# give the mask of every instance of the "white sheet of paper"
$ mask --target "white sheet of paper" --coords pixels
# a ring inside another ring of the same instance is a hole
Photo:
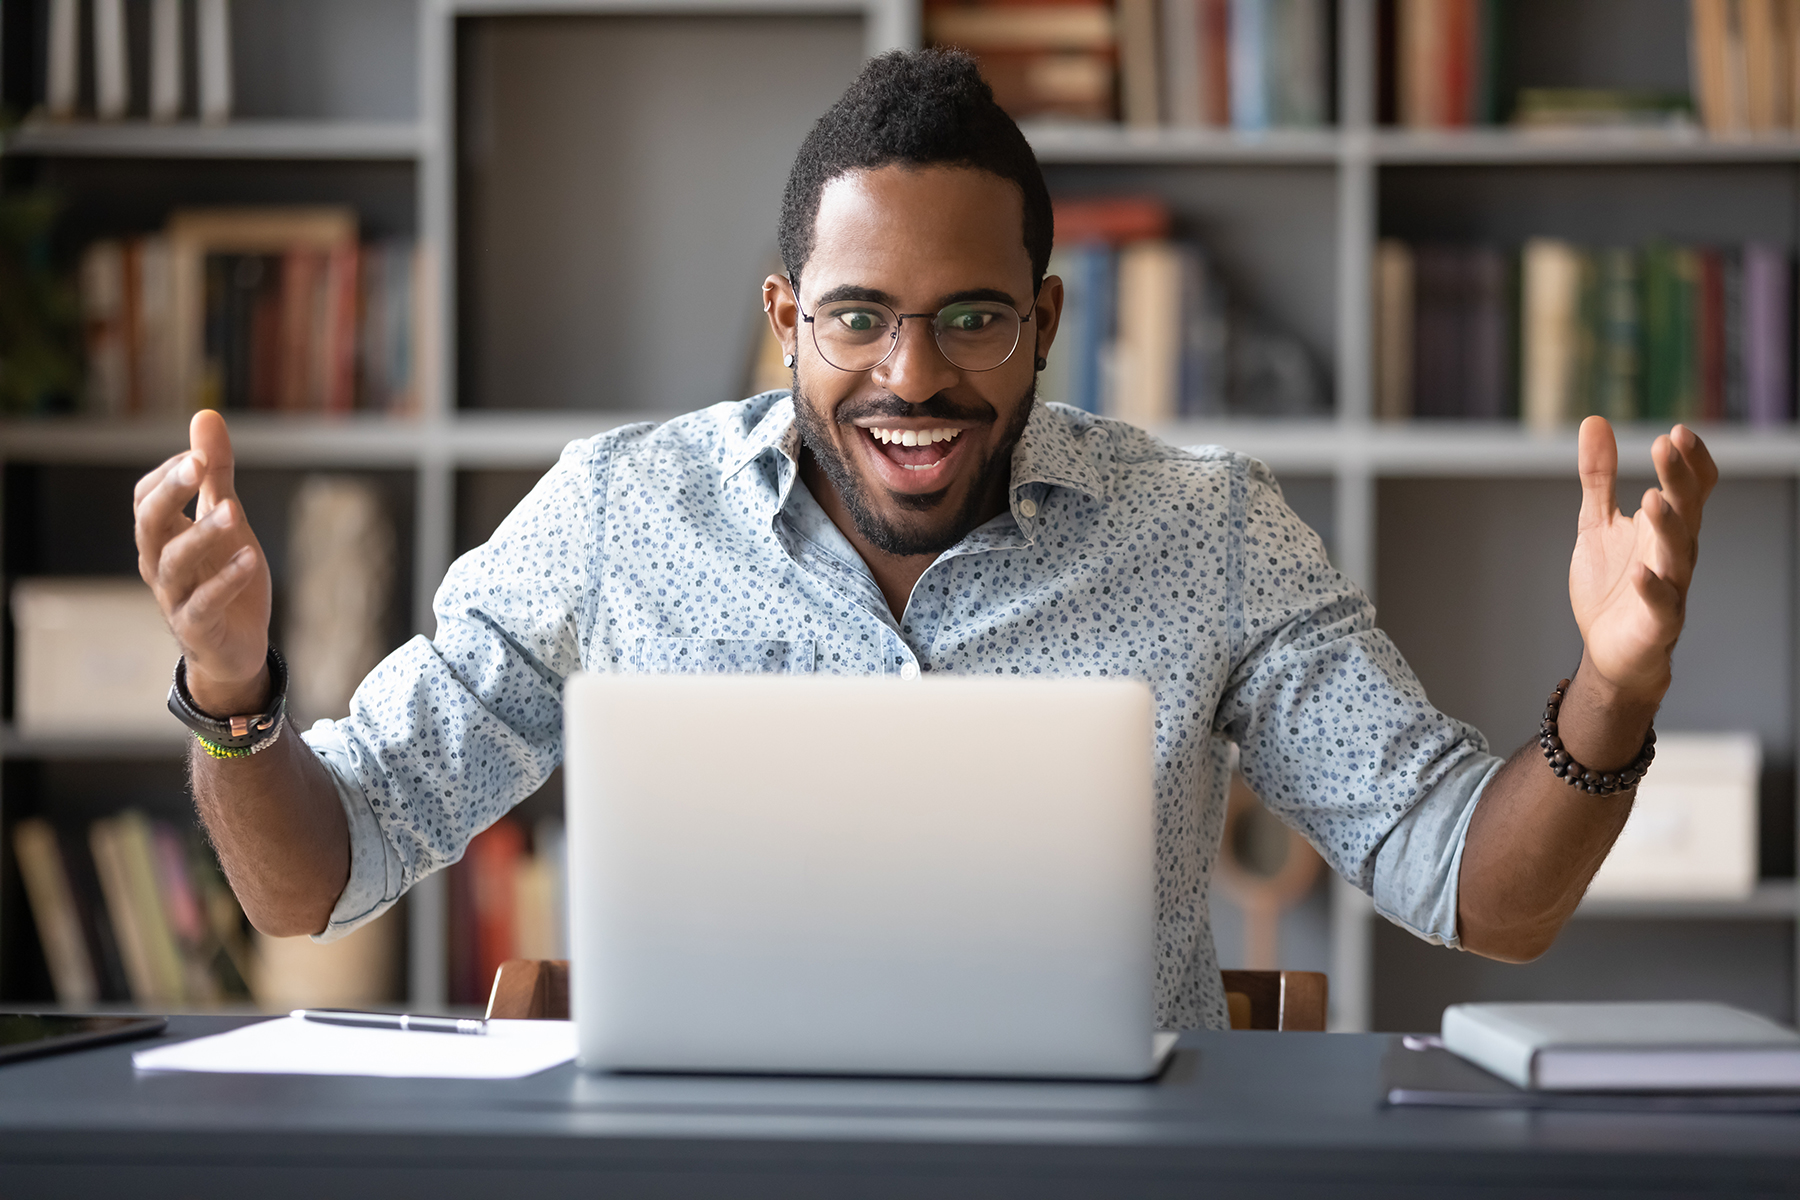
[[[575,1028],[571,1021],[492,1020],[487,1035],[405,1032],[326,1025],[289,1016],[249,1025],[221,1034],[135,1052],[132,1063],[140,1070],[362,1076],[401,1078],[504,1079],[528,1076],[570,1060],[576,1055]]]

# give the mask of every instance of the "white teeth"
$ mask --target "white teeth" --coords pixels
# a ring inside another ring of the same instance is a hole
[[[941,428],[925,430],[870,428],[869,433],[876,440],[884,444],[896,444],[906,446],[918,446],[950,441],[959,435],[962,430],[951,428]]]

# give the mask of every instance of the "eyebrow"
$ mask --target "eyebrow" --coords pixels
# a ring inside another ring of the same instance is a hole
[[[850,284],[843,284],[828,290],[815,299],[815,305],[847,300],[858,300],[880,303],[898,311],[899,304],[896,298],[883,290]],[[973,288],[953,293],[939,298],[933,311],[952,304],[979,301],[989,301],[1001,303],[1017,308],[1016,299],[1004,290],[989,288]]]

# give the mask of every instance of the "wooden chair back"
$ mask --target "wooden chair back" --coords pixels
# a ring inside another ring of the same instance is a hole
[[[1317,972],[1262,970],[1226,970],[1221,972],[1229,1009],[1231,1028],[1235,1030],[1325,1031],[1328,997],[1327,975]]]
[[[570,1017],[568,961],[512,959],[503,962],[497,970],[486,1015],[490,1019],[521,1019],[566,1020]]]
[[[1222,974],[1233,1029],[1323,1031],[1326,1026],[1328,984],[1326,975],[1316,972],[1223,970]],[[568,961],[514,959],[502,963],[496,974],[486,1015],[492,1019],[568,1019],[570,1015]]]

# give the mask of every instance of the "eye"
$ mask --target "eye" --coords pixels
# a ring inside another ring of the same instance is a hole
[[[949,332],[964,333],[978,332],[988,327],[995,319],[995,314],[983,310],[971,308],[953,308],[940,315],[941,327]]]
[[[873,332],[882,323],[879,315],[872,311],[851,309],[840,311],[832,315],[834,319],[845,331],[859,333]]]

